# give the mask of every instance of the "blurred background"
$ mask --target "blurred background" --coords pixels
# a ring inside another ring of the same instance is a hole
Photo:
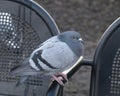
[[[111,23],[120,16],[120,1],[118,0],[34,0],[37,2],[47,10],[55,21],[57,25],[61,32],[69,30],[74,30],[80,32],[84,41],[85,47],[85,49],[84,58],[91,59],[93,59],[94,53],[100,38],[101,38],[102,35]],[[90,74],[91,68],[89,67],[82,67],[70,80],[65,86],[64,96],[89,96]]]

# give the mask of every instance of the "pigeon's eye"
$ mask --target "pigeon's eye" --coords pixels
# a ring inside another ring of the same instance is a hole
[[[80,37],[76,37],[77,41],[79,38]]]
[[[72,37],[72,39],[78,39],[76,37]]]

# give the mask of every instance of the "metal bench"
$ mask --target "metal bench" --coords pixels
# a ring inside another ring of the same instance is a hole
[[[12,77],[9,75],[10,69],[16,65],[20,64],[20,62],[30,55],[33,50],[41,43],[50,37],[59,33],[59,30],[54,21],[48,13],[39,5],[33,1],[31,0],[0,0],[0,96],[45,96],[48,86],[50,82],[50,78],[48,77],[42,78],[42,79],[36,76],[37,77],[30,77],[28,81],[27,81],[25,85],[22,85],[16,88],[15,86],[17,81],[19,78],[20,77],[16,77],[12,76]],[[24,92],[26,90],[28,91],[26,95]]]
[[[93,60],[84,60],[79,64],[71,70],[68,73],[68,78],[70,78],[80,67],[85,65],[87,66],[91,66],[92,68],[91,78],[90,91],[90,95],[88,96],[120,96],[120,18],[119,18],[111,24],[105,32],[100,40],[100,41],[97,48],[95,53],[94,58]],[[63,96],[63,87],[58,84],[54,81],[49,88],[48,93],[47,91],[47,96]]]

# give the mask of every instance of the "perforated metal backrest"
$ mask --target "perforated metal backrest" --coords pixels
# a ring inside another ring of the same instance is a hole
[[[44,95],[47,90],[48,84],[49,86],[50,78],[48,77],[43,78],[35,77],[30,77],[28,81],[27,82],[27,86],[23,85],[16,88],[15,85],[19,77],[14,77],[9,76],[10,69],[15,66],[22,63],[20,62],[22,61],[29,56],[34,49],[41,43],[50,37],[59,33],[59,31],[56,25],[53,20],[50,16],[43,8],[33,1],[31,0],[0,0],[0,94],[7,94],[12,95],[23,96],[26,89],[28,90],[28,95],[26,96],[33,96],[33,92],[35,96],[44,96]]]
[[[102,38],[101,39],[99,44],[97,48],[94,60],[94,65],[92,73],[93,74],[92,77],[92,82],[91,86],[92,84],[91,96],[120,96],[120,18],[118,18],[106,31]]]

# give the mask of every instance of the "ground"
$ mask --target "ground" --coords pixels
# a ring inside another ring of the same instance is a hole
[[[74,30],[80,32],[84,41],[85,49],[84,58],[91,59],[92,59],[97,45],[100,38],[110,24],[116,19],[120,16],[119,11],[120,13],[120,1],[118,0],[34,0],[36,1],[48,11],[53,18],[57,24],[61,32],[69,30]],[[90,73],[91,69],[90,67],[83,67],[73,76],[65,87],[64,96],[88,96],[89,92]]]

